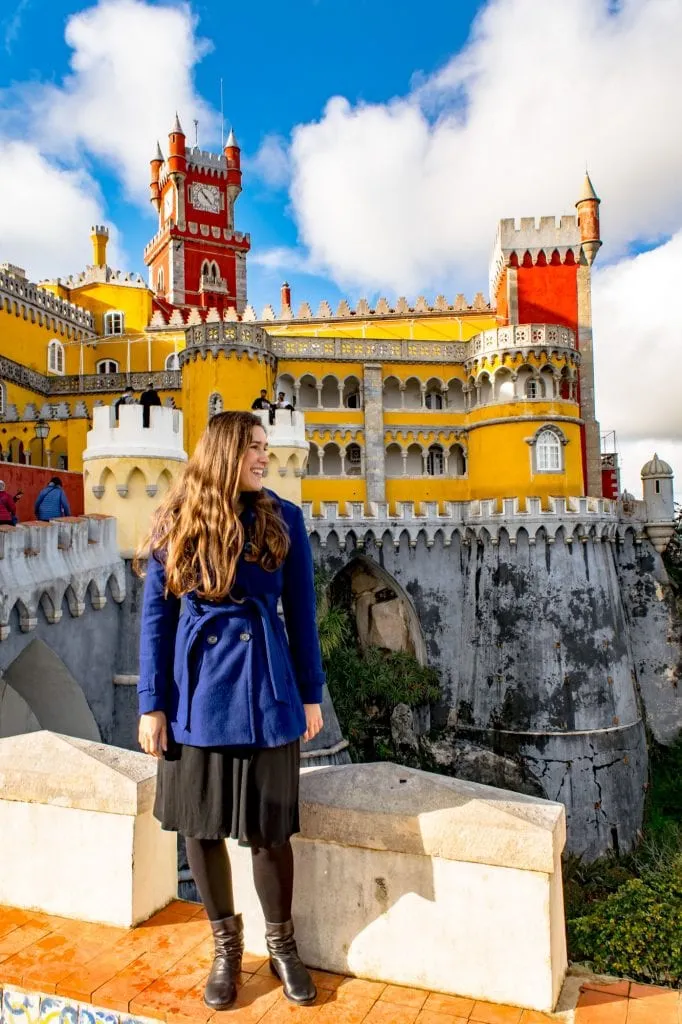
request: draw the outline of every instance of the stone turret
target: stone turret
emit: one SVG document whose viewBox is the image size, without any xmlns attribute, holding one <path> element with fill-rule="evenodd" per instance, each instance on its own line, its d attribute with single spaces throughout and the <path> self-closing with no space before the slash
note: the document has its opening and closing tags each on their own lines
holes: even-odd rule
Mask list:
<svg viewBox="0 0 682 1024">
<path fill-rule="evenodd" d="M 268 411 L 254 411 L 261 420 L 268 436 L 270 460 L 267 473 L 266 485 L 282 497 L 300 506 L 302 498 L 301 489 L 301 481 L 308 459 L 309 444 L 305 437 L 305 420 L 302 412 L 283 409 L 275 411 L 275 423 L 270 425 Z"/>
<path fill-rule="evenodd" d="M 113 405 L 94 408 L 93 427 L 87 434 L 87 445 L 83 454 L 84 472 L 85 508 L 87 513 L 103 513 L 116 517 L 119 550 L 124 557 L 130 557 L 148 532 L 151 515 L 188 458 L 183 447 L 182 412 L 164 407 L 151 407 L 150 427 L 143 427 L 143 408 L 139 405 L 120 406 L 118 423 Z"/>
<path fill-rule="evenodd" d="M 652 459 L 642 467 L 641 474 L 643 489 L 643 496 L 646 508 L 646 530 L 656 550 L 660 552 L 664 551 L 674 530 L 674 516 L 675 512 L 673 474 L 672 468 L 655 453 Z"/>
</svg>

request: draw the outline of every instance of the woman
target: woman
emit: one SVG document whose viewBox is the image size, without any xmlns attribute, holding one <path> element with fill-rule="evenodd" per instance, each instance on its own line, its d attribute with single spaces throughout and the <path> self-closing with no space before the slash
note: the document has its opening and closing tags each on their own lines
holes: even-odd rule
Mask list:
<svg viewBox="0 0 682 1024">
<path fill-rule="evenodd" d="M 18 520 L 16 502 L 22 498 L 23 494 L 21 490 L 17 491 L 13 498 L 6 490 L 6 485 L 4 481 L 0 480 L 0 525 L 5 526 L 13 526 L 17 524 Z"/>
<path fill-rule="evenodd" d="M 159 758 L 155 814 L 165 828 L 185 835 L 189 865 L 209 918 L 215 939 L 215 958 L 204 993 L 207 1006 L 224 1010 L 234 1002 L 243 949 L 242 919 L 235 912 L 226 835 L 251 848 L 255 886 L 264 912 L 271 970 L 282 980 L 285 996 L 297 1003 L 313 1003 L 317 991 L 297 952 L 292 923 L 293 857 L 289 836 L 298 831 L 299 739 L 310 740 L 323 728 L 320 706 L 324 681 L 317 632 L 311 555 L 301 510 L 262 487 L 268 461 L 267 438 L 259 418 L 250 412 L 223 412 L 212 417 L 189 462 L 154 515 L 144 593 L 140 648 L 139 739 L 143 750 Z M 286 635 L 276 610 L 281 596 L 287 631 Z"/>
</svg>

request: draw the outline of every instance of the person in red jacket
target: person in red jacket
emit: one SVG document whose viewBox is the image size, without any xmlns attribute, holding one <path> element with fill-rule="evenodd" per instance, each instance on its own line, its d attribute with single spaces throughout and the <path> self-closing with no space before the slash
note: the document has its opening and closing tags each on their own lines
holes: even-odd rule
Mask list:
<svg viewBox="0 0 682 1024">
<path fill-rule="evenodd" d="M 0 525 L 16 525 L 17 521 L 16 503 L 23 495 L 23 491 L 17 491 L 13 498 L 6 490 L 6 485 L 4 481 L 0 480 Z"/>
</svg>

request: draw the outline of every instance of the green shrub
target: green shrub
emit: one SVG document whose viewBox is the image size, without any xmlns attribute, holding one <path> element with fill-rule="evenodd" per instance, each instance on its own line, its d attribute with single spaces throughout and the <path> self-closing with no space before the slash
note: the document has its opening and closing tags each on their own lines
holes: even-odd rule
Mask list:
<svg viewBox="0 0 682 1024">
<path fill-rule="evenodd" d="M 568 922 L 569 942 L 572 958 L 589 960 L 596 971 L 624 975 L 646 982 L 675 985 L 682 983 L 682 854 L 658 870 L 645 870 L 640 878 L 632 878 L 600 902 L 596 903 L 588 914 Z"/>
</svg>

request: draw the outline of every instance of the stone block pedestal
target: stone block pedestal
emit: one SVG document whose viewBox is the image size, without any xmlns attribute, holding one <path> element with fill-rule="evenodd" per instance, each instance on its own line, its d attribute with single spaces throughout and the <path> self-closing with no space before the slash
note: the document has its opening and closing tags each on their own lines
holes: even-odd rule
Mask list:
<svg viewBox="0 0 682 1024">
<path fill-rule="evenodd" d="M 546 1011 L 554 1009 L 567 967 L 560 857 L 565 841 L 565 817 L 563 805 L 386 763 L 308 769 L 301 777 L 301 835 L 293 840 L 296 863 L 294 914 L 300 953 L 310 966 L 376 980 Z M 256 953 L 265 952 L 262 915 L 253 889 L 249 851 L 230 843 L 239 908 L 245 916 L 246 948 Z"/>
<path fill-rule="evenodd" d="M 162 831 L 152 814 L 157 763 L 147 755 L 45 731 L 0 740 L 0 904 L 67 917 L 126 927 L 137 925 L 177 896 L 176 835 Z"/>
</svg>

